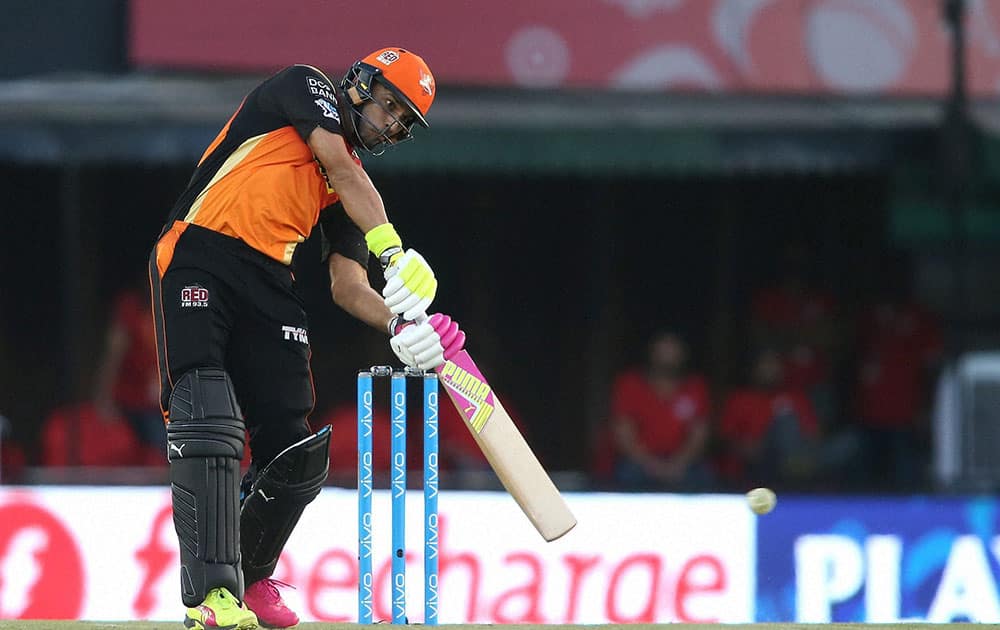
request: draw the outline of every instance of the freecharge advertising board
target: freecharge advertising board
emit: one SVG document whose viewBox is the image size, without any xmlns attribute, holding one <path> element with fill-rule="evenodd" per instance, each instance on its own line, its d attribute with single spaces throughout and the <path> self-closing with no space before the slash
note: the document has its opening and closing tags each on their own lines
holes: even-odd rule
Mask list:
<svg viewBox="0 0 1000 630">
<path fill-rule="evenodd" d="M 442 492 L 440 499 L 440 622 L 567 623 L 702 621 L 735 622 L 753 620 L 754 532 L 752 516 L 739 496 L 708 496 L 579 494 L 567 498 L 580 524 L 559 541 L 545 544 L 505 493 Z M 53 488 L 0 488 L 0 618 L 178 619 L 183 610 L 179 595 L 178 558 L 168 491 L 161 488 Z M 351 490 L 328 488 L 307 509 L 286 548 L 274 577 L 296 586 L 283 592 L 286 601 L 306 620 L 351 621 L 357 616 L 357 495 Z M 422 622 L 422 495 L 410 492 L 407 513 L 408 606 L 410 622 Z M 384 492 L 375 496 L 376 618 L 389 619 L 389 500 Z"/>
<path fill-rule="evenodd" d="M 741 496 L 634 494 L 570 494 L 568 500 L 579 521 L 577 528 L 555 543 L 544 543 L 506 493 L 443 492 L 440 499 L 440 622 L 606 623 L 691 621 L 884 622 L 913 620 L 1000 623 L 1000 503 L 994 497 L 780 497 L 777 509 L 765 517 L 753 517 Z M 0 488 L 0 618 L 101 619 L 179 619 L 178 557 L 168 492 L 161 488 L 36 488 Z M 350 490 L 327 488 L 307 510 L 289 543 L 274 577 L 296 586 L 282 593 L 305 620 L 352 621 L 357 616 L 356 495 Z M 410 622 L 422 622 L 422 503 L 419 492 L 408 495 L 408 607 Z M 384 491 L 375 496 L 376 618 L 389 619 L 389 501 Z"/>
</svg>

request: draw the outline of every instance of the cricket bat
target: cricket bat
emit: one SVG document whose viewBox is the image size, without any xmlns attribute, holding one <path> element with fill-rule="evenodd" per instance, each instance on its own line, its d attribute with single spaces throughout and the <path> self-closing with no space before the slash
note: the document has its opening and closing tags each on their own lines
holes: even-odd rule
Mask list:
<svg viewBox="0 0 1000 630">
<path fill-rule="evenodd" d="M 569 532 L 578 523 L 560 493 L 517 428 L 468 353 L 464 349 L 437 369 L 439 379 L 500 481 L 544 539 L 551 542 Z"/>
</svg>

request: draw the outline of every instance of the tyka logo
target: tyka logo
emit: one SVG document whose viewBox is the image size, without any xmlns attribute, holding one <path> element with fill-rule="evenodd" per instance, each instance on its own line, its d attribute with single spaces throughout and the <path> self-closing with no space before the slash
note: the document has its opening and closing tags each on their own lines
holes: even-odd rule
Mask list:
<svg viewBox="0 0 1000 630">
<path fill-rule="evenodd" d="M 195 307 L 198 308 L 204 308 L 208 307 L 209 293 L 207 289 L 199 285 L 190 285 L 185 287 L 181 290 L 180 303 L 180 307 L 185 308 Z"/>
<path fill-rule="evenodd" d="M 307 345 L 309 344 L 308 335 L 307 331 L 302 327 L 283 326 L 281 328 L 284 340 L 293 340 L 301 343 Z"/>
</svg>

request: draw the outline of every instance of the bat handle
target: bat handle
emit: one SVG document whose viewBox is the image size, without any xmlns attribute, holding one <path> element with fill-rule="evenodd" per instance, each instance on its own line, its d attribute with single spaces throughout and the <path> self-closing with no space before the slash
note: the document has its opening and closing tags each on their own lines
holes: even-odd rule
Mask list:
<svg viewBox="0 0 1000 630">
<path fill-rule="evenodd" d="M 426 312 L 422 312 L 418 314 L 414 321 L 418 324 L 421 324 L 425 322 L 429 319 Z M 436 372 L 440 372 L 443 366 L 439 366 L 432 371 Z"/>
</svg>

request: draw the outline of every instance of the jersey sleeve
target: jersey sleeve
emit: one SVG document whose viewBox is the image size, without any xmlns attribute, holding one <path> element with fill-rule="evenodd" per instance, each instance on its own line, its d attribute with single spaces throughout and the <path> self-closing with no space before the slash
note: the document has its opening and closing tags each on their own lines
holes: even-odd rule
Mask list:
<svg viewBox="0 0 1000 630">
<path fill-rule="evenodd" d="M 334 252 L 357 262 L 367 270 L 369 251 L 363 233 L 350 219 L 343 208 L 342 204 L 338 203 L 325 208 L 321 213 L 319 222 L 321 230 L 321 260 L 325 262 Z"/>
<path fill-rule="evenodd" d="M 332 83 L 322 72 L 308 65 L 295 65 L 284 69 L 261 85 L 258 98 L 259 105 L 268 112 L 279 116 L 288 121 L 305 141 L 317 126 L 336 134 L 343 135 L 334 87 Z"/>
</svg>

